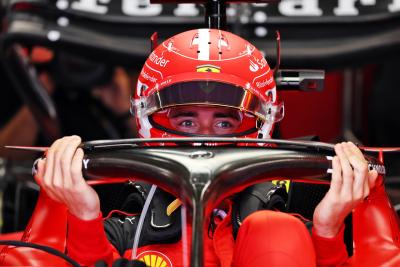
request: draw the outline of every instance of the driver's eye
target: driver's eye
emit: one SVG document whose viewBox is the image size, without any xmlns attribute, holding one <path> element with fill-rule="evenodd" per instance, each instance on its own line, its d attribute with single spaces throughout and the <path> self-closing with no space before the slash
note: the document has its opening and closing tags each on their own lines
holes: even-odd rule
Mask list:
<svg viewBox="0 0 400 267">
<path fill-rule="evenodd" d="M 224 128 L 230 128 L 234 126 L 229 122 L 227 121 L 220 121 L 222 122 L 218 122 L 216 125 L 217 127 Z"/>
<path fill-rule="evenodd" d="M 190 120 L 184 120 L 186 121 L 181 121 L 183 122 L 179 123 L 179 126 L 188 127 L 192 127 L 194 126 L 194 122 Z"/>
</svg>

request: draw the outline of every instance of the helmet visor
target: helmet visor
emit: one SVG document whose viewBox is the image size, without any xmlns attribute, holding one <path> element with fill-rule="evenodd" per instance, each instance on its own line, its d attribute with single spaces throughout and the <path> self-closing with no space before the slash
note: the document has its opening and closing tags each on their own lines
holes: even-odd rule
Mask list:
<svg viewBox="0 0 400 267">
<path fill-rule="evenodd" d="M 236 85 L 214 81 L 193 81 L 174 84 L 164 88 L 152 94 L 145 100 L 141 100 L 136 104 L 140 105 L 140 111 L 148 115 L 160 110 L 171 107 L 185 105 L 199 105 L 218 106 L 235 108 L 252 114 L 263 121 L 270 121 L 271 123 L 279 121 L 284 117 L 283 105 L 278 105 L 262 101 L 248 90 Z"/>
</svg>

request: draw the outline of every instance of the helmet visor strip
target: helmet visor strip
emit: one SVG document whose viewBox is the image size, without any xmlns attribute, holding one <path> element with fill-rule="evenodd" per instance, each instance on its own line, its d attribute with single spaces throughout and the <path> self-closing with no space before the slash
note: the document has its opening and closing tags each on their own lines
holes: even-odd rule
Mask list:
<svg viewBox="0 0 400 267">
<path fill-rule="evenodd" d="M 258 130 L 256 116 L 234 108 L 223 106 L 187 105 L 179 105 L 155 112 L 149 118 L 150 123 L 157 129 L 173 134 L 183 136 L 209 136 L 230 137 L 243 136 L 254 133 Z"/>
<path fill-rule="evenodd" d="M 274 123 L 280 121 L 284 115 L 283 103 L 278 104 L 276 103 L 262 101 L 255 95 L 239 86 L 215 81 L 193 81 L 174 84 L 157 91 L 146 98 L 146 100 L 140 100 L 135 104 L 140 106 L 140 114 L 149 115 L 157 111 L 172 107 L 187 105 L 202 105 L 228 107 L 235 108 L 245 112 L 251 113 L 263 121 Z"/>
</svg>

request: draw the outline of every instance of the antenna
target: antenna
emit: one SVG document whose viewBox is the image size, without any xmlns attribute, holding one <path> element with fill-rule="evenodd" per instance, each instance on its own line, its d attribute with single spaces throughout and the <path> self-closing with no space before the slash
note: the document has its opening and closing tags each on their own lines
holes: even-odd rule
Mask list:
<svg viewBox="0 0 400 267">
<path fill-rule="evenodd" d="M 154 32 L 151 36 L 150 38 L 151 44 L 151 53 L 158 45 L 158 32 Z"/>
<path fill-rule="evenodd" d="M 280 64 L 281 43 L 280 38 L 280 32 L 278 31 L 276 31 L 276 64 L 274 70 L 274 74 L 275 76 L 278 70 L 279 70 Z"/>
<path fill-rule="evenodd" d="M 207 0 L 206 4 L 205 5 L 205 22 L 207 26 L 208 24 L 208 28 L 213 29 L 220 29 L 225 30 L 227 27 L 226 8 L 226 4 L 225 0 Z"/>
</svg>

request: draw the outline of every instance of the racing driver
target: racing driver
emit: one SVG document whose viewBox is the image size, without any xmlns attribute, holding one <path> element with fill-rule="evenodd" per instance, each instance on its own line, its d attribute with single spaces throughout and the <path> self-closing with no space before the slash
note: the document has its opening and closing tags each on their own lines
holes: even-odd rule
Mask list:
<svg viewBox="0 0 400 267">
<path fill-rule="evenodd" d="M 261 52 L 245 40 L 229 32 L 211 29 L 199 29 L 181 33 L 166 40 L 153 51 L 145 63 L 138 80 L 136 88 L 131 100 L 132 112 L 136 118 L 139 134 L 142 138 L 163 137 L 211 136 L 228 137 L 270 138 L 275 124 L 284 117 L 283 104 L 278 101 L 273 73 Z M 377 171 L 370 171 L 360 150 L 349 141 L 335 145 L 336 156 L 332 160 L 333 168 L 330 188 L 314 211 L 312 235 L 298 218 L 286 213 L 268 210 L 259 210 L 249 215 L 242 222 L 236 235 L 233 230 L 231 215 L 233 203 L 228 201 L 223 207 L 219 207 L 219 215 L 210 234 L 204 236 L 205 266 L 340 266 L 348 257 L 343 239 L 344 219 L 355 207 L 367 197 L 377 178 Z M 103 220 L 98 195 L 86 182 L 82 175 L 83 150 L 79 146 L 81 139 L 77 136 L 68 136 L 55 141 L 47 151 L 46 158 L 39 161 L 36 179 L 50 198 L 66 205 L 69 213 L 68 220 L 67 254 L 84 265 L 94 265 L 96 261 L 103 260 L 109 263 L 120 257 L 131 258 L 133 237 L 137 224 L 137 215 L 128 216 L 123 220 Z M 182 243 L 180 236 L 180 224 L 173 220 L 170 227 L 157 229 L 157 218 L 153 216 L 150 224 L 144 227 L 137 258 L 143 261 L 149 266 L 183 266 Z M 170 195 L 159 189 L 152 200 L 159 206 L 175 201 Z M 170 217 L 178 214 L 175 209 Z"/>
</svg>

